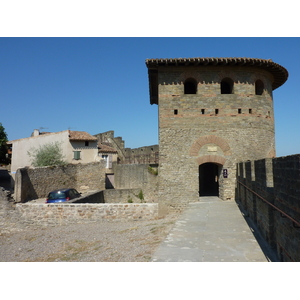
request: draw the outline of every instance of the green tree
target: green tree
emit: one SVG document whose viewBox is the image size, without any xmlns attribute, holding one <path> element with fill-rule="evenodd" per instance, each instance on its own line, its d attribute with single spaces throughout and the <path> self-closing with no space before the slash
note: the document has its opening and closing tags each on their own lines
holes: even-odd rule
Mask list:
<svg viewBox="0 0 300 300">
<path fill-rule="evenodd" d="M 52 143 L 48 143 L 43 145 L 36 149 L 29 149 L 31 150 L 26 153 L 31 157 L 32 161 L 32 165 L 35 167 L 50 166 L 61 165 L 65 165 L 66 163 L 65 159 L 62 152 L 61 144 L 58 142 L 54 142 Z"/>
<path fill-rule="evenodd" d="M 8 163 L 7 152 L 8 149 L 7 142 L 8 141 L 6 131 L 5 133 L 5 129 L 2 125 L 2 123 L 0 123 L 0 163 L 6 164 Z"/>
</svg>

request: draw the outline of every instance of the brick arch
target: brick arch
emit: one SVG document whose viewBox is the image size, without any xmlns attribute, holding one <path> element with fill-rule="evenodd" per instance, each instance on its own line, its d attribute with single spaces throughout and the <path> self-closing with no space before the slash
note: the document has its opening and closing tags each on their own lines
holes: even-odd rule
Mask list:
<svg viewBox="0 0 300 300">
<path fill-rule="evenodd" d="M 182 73 L 181 73 L 179 78 L 179 82 L 180 84 L 184 84 L 184 83 L 188 78 L 192 78 L 196 80 L 198 85 L 202 80 L 203 80 L 201 75 L 197 72 L 193 71 L 186 71 Z"/>
<path fill-rule="evenodd" d="M 218 81 L 220 82 L 223 80 L 221 79 L 227 78 L 231 78 L 236 84 L 238 81 L 238 76 L 236 75 L 237 74 L 231 71 L 220 71 L 222 72 L 218 73 Z"/>
<path fill-rule="evenodd" d="M 199 166 L 200 165 L 206 163 L 214 163 L 218 164 L 223 165 L 225 164 L 226 158 L 222 157 L 223 156 L 213 155 L 206 155 L 198 158 L 196 160 Z"/>
<path fill-rule="evenodd" d="M 193 156 L 198 156 L 198 154 L 201 148 L 202 147 L 206 144 L 214 144 L 220 147 L 225 155 L 229 153 L 228 152 L 230 149 L 230 147 L 226 140 L 222 138 L 212 135 L 209 135 L 201 137 L 194 142 L 190 149 L 190 155 Z"/>
<path fill-rule="evenodd" d="M 249 82 L 250 80 L 250 83 L 254 85 L 257 80 L 261 80 L 263 82 L 264 86 L 267 86 L 267 79 L 261 74 L 252 74 L 250 77 Z"/>
</svg>

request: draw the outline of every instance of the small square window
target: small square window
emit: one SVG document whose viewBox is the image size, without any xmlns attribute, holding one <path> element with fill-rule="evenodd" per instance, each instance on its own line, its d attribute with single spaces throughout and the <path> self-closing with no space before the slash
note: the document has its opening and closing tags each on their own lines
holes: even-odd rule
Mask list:
<svg viewBox="0 0 300 300">
<path fill-rule="evenodd" d="M 205 109 L 201 109 L 201 114 L 205 114 Z"/>
<path fill-rule="evenodd" d="M 178 110 L 176 108 L 174 111 L 174 115 L 177 115 L 178 114 Z"/>
<path fill-rule="evenodd" d="M 219 109 L 215 109 L 215 114 L 219 114 Z"/>
<path fill-rule="evenodd" d="M 89 146 L 89 141 L 85 141 L 85 146 Z"/>
<path fill-rule="evenodd" d="M 238 110 L 238 114 L 241 114 L 242 113 L 242 109 L 239 108 Z"/>
</svg>

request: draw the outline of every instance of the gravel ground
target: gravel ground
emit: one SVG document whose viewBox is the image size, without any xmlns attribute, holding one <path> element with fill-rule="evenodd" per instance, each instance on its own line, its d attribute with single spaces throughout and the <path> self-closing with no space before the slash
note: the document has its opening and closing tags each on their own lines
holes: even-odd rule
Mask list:
<svg viewBox="0 0 300 300">
<path fill-rule="evenodd" d="M 165 239 L 178 217 L 178 215 L 169 215 L 164 218 L 156 220 L 146 221 L 122 221 L 110 222 L 106 221 L 86 224 L 74 224 L 51 227 L 35 227 L 31 226 L 23 227 L 19 224 L 10 224 L 10 226 L 0 226 L 0 261 L 3 262 L 104 262 L 145 262 L 150 261 L 155 250 L 161 242 Z"/>
</svg>

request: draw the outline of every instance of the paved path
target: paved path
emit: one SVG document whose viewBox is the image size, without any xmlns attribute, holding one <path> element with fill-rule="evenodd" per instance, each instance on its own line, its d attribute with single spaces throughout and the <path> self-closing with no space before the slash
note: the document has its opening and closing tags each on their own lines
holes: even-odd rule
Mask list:
<svg viewBox="0 0 300 300">
<path fill-rule="evenodd" d="M 216 197 L 201 197 L 199 202 L 189 204 L 188 208 L 184 211 L 163 243 L 158 248 L 154 254 L 152 261 L 161 262 L 256 262 L 269 262 L 240 211 L 237 205 L 234 201 L 223 201 Z"/>
</svg>

